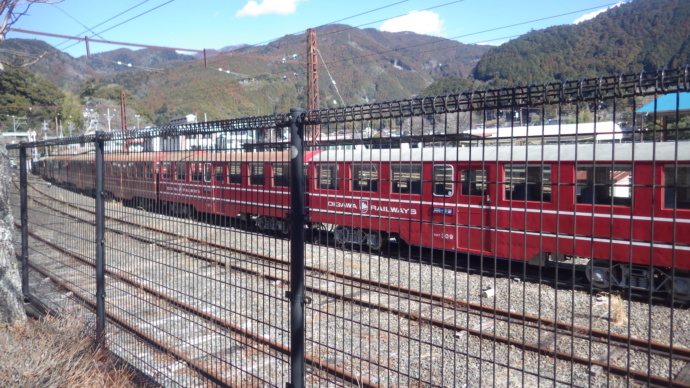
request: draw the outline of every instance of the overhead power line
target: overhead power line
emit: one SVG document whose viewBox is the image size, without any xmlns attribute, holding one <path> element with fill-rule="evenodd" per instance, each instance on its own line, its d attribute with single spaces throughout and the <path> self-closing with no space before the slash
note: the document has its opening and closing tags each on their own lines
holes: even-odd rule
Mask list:
<svg viewBox="0 0 690 388">
<path fill-rule="evenodd" d="M 333 31 L 322 35 L 328 35 L 338 33 L 365 26 L 397 18 L 408 15 L 409 13 L 403 14 L 374 21 L 363 24 L 342 29 L 343 30 Z M 434 6 L 417 11 L 413 12 L 416 13 L 426 11 L 455 4 L 466 0 L 456 0 L 450 2 Z"/>
<path fill-rule="evenodd" d="M 176 0 L 170 0 L 166 2 L 148 10 L 131 18 L 124 21 L 115 25 L 104 30 L 99 32 L 99 34 L 101 34 L 111 30 L 126 23 L 142 16 L 149 13 L 170 3 Z M 69 46 L 65 49 L 72 47 L 73 45 Z"/>
<path fill-rule="evenodd" d="M 407 46 L 400 47 L 393 49 L 364 55 L 331 62 L 327 64 L 337 64 L 337 63 L 386 54 L 386 53 L 395 52 L 432 44 L 453 41 L 460 38 L 503 29 L 550 19 L 577 13 L 598 9 L 616 4 L 617 3 L 611 3 L 603 5 L 588 8 L 555 15 L 514 24 L 494 28 L 468 34 L 461 35 L 449 38 L 439 38 L 433 41 Z"/>
<path fill-rule="evenodd" d="M 394 3 L 355 15 L 334 21 L 329 23 L 323 24 L 315 28 L 323 27 L 334 24 L 356 17 L 364 15 L 370 13 L 402 3 L 408 1 L 406 0 Z M 328 32 L 319 36 L 325 36 L 346 31 L 368 25 L 388 20 L 407 15 L 408 14 L 403 14 L 395 16 L 386 18 L 352 27 L 345 28 L 340 30 Z M 456 0 L 454 1 L 434 6 L 418 11 L 417 12 L 425 11 L 450 5 L 461 2 L 466 0 Z M 303 29 L 302 31 L 291 34 L 293 35 L 307 32 Z M 277 38 L 269 41 L 261 42 L 264 43 L 271 42 L 281 38 Z M 299 54 L 300 57 L 305 54 Z"/>
<path fill-rule="evenodd" d="M 100 43 L 114 45 L 134 47 L 167 50 L 189 52 L 202 54 L 205 52 L 208 54 L 237 56 L 272 61 L 282 61 L 297 64 L 305 64 L 301 62 L 287 59 L 285 60 L 249 54 L 239 54 L 214 50 L 210 50 L 181 48 L 151 45 L 126 42 L 92 39 L 88 38 L 88 42 L 93 43 Z M 9 31 L 44 36 L 76 40 L 83 42 L 87 41 L 87 38 L 49 33 L 11 28 L 7 30 Z"/>
<path fill-rule="evenodd" d="M 314 28 L 317 28 L 337 23 L 360 16 L 370 13 L 374 12 L 409 1 L 410 0 L 404 0 L 393 3 L 380 7 L 367 11 L 359 13 L 355 15 L 349 16 L 329 23 L 323 24 Z M 249 46 L 252 47 L 269 43 L 282 38 L 283 37 L 276 38 L 254 44 Z M 288 35 L 294 35 L 306 33 L 307 30 L 301 30 Z"/>
<path fill-rule="evenodd" d="M 116 15 L 96 25 L 91 28 L 86 27 L 87 29 L 83 31 L 76 35 L 81 35 L 89 31 L 90 31 L 94 32 L 92 30 L 128 12 L 135 8 L 136 8 L 151 0 L 144 0 L 136 5 L 127 9 L 127 10 L 123 11 Z M 70 41 L 71 40 L 67 40 L 55 46 L 57 47 L 56 48 L 60 47 L 61 45 L 66 43 Z"/>
<path fill-rule="evenodd" d="M 86 26 L 78 20 L 61 8 L 56 5 L 57 4 L 52 3 L 51 5 L 71 19 L 86 29 L 86 31 L 89 31 L 95 35 L 93 36 L 97 36 L 102 39 L 106 39 L 95 32 L 90 28 Z"/>
<path fill-rule="evenodd" d="M 227 56 L 245 57 L 274 62 L 278 61 L 295 64 L 304 65 L 305 63 L 300 61 L 248 54 L 237 54 L 235 50 L 223 52 L 218 50 L 177 48 L 161 46 L 93 39 L 32 31 L 10 28 L 9 31 L 75 40 L 82 42 L 87 41 L 97 43 L 146 48 L 180 51 L 208 55 L 216 55 L 220 58 Z M 611 6 L 617 3 L 609 3 L 603 5 L 582 9 L 508 25 L 448 38 L 441 38 L 424 43 L 401 47 L 393 49 L 330 62 L 321 61 L 323 65 L 344 65 L 346 62 L 368 57 L 379 56 L 389 53 L 440 43 L 449 42 L 461 38 L 532 23 Z M 339 20 L 334 23 L 396 5 L 405 1 L 400 1 Z M 108 29 L 109 30 L 123 24 L 175 0 L 171 0 L 167 2 Z M 379 22 L 375 21 L 357 26 L 324 34 L 328 35 Z M 427 10 L 458 3 L 465 0 L 457 0 L 427 8 Z M 447 49 L 450 47 L 442 47 L 417 52 L 429 52 Z M 482 41 L 488 41 L 514 38 L 520 35 L 512 36 Z M 159 70 L 143 67 L 138 67 L 147 70 Z M 209 63 L 218 59 L 212 58 Z M 142 4 L 150 0 L 146 0 L 138 5 Z"/>
</svg>

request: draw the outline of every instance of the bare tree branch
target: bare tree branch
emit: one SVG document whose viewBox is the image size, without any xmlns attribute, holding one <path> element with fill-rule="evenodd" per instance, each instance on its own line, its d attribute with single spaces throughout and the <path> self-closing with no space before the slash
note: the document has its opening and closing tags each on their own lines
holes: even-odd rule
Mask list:
<svg viewBox="0 0 690 388">
<path fill-rule="evenodd" d="M 46 50 L 34 60 L 23 64 L 22 63 L 21 67 L 26 67 L 34 64 L 41 60 L 48 52 L 47 50 Z"/>
<path fill-rule="evenodd" d="M 51 4 L 61 3 L 64 0 L 0 0 L 0 42 L 4 41 L 7 30 L 9 28 L 19 20 L 19 18 L 26 15 L 31 5 L 36 3 Z M 22 10 L 19 9 L 25 6 Z"/>
</svg>

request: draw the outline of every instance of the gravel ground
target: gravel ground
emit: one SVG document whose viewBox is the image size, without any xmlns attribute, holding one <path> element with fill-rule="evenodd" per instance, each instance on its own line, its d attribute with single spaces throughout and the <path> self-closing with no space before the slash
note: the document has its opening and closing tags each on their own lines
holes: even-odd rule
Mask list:
<svg viewBox="0 0 690 388">
<path fill-rule="evenodd" d="M 628 322 L 616 326 L 611 319 L 614 311 L 607 295 L 601 296 L 513 279 L 473 275 L 424 262 L 307 244 L 305 256 L 307 265 L 325 270 L 308 272 L 307 285 L 324 291 L 308 292 L 311 302 L 306 307 L 307 356 L 338 367 L 358 378 L 383 386 L 415 387 L 420 386 L 468 387 L 496 385 L 509 386 L 627 386 L 631 381 L 606 373 L 592 374 L 589 367 L 493 341 L 490 335 L 547 344 L 550 348 L 597 360 L 608 352 L 608 346 L 558 333 L 552 339 L 553 327 L 544 323 L 537 331 L 514 322 L 508 323 L 489 317 L 480 317 L 457 306 L 445 305 L 360 284 L 354 285 L 323 271 L 334 271 L 472 303 L 608 332 L 690 349 L 690 318 L 688 310 L 622 300 L 622 307 Z M 157 236 L 158 239 L 227 263 L 260 271 L 264 277 L 197 260 L 116 234 L 106 234 L 107 267 L 174 298 L 245 329 L 266 340 L 289 346 L 289 304 L 284 295 L 289 274 L 285 267 L 194 244 L 185 239 Z M 248 386 L 284 386 L 289 377 L 289 360 L 262 344 L 212 326 L 165 303 L 153 301 L 140 289 L 109 279 L 106 301 L 109 310 L 233 382 Z M 230 227 L 221 227 L 137 210 L 108 202 L 106 214 L 256 253 L 289 259 L 289 241 Z M 111 347 L 152 375 L 160 376 L 165 385 L 202 385 L 202 380 L 181 363 L 151 351 L 128 333 L 108 325 Z M 93 254 L 91 228 L 61 217 L 51 218 L 32 202 L 31 227 L 47 237 L 73 250 Z M 660 376 L 675 376 L 687 363 L 660 357 L 648 357 L 648 351 L 625 352 L 618 364 Z M 448 328 L 433 326 L 422 320 L 410 320 L 404 316 L 331 297 L 326 291 L 341 293 L 359 300 L 374 301 L 389 307 L 448 323 Z M 336 380 L 316 365 L 309 367 L 308 386 L 356 386 L 360 382 Z M 48 194 L 93 208 L 93 200 L 43 183 L 42 188 Z M 145 236 L 148 232 L 108 221 L 107 225 Z M 86 292 L 92 292 L 93 285 L 78 277 L 74 278 Z M 480 330 L 484 336 L 457 330 L 456 326 Z M 494 297 L 482 297 L 482 291 L 490 287 L 496 292 Z M 32 252 L 31 260 L 52 260 Z M 61 265 L 76 267 L 70 260 Z M 82 269 L 85 274 L 93 276 L 92 270 Z"/>
</svg>

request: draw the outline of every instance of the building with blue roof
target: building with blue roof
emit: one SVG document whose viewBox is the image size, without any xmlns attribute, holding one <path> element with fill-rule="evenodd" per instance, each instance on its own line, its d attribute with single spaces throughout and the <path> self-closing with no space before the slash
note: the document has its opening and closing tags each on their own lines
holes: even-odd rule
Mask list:
<svg viewBox="0 0 690 388">
<path fill-rule="evenodd" d="M 659 97 L 655 100 L 645 105 L 636 111 L 636 113 L 652 113 L 656 112 L 656 116 L 672 116 L 677 114 L 682 115 L 690 114 L 690 92 L 674 92 Z"/>
<path fill-rule="evenodd" d="M 655 120 L 660 120 L 661 128 L 657 130 L 661 136 L 661 140 L 665 141 L 669 136 L 673 138 L 677 133 L 679 139 L 687 139 L 687 132 L 690 128 L 673 128 L 669 130 L 668 126 L 670 117 L 675 122 L 675 117 L 680 117 L 690 115 L 690 92 L 672 92 L 661 96 L 637 110 L 636 113 L 648 116 L 652 116 Z"/>
</svg>

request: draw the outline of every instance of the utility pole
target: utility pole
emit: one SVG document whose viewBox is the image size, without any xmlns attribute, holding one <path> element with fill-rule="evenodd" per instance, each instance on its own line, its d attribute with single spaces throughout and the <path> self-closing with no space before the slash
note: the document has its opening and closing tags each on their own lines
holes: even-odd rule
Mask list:
<svg viewBox="0 0 690 388">
<path fill-rule="evenodd" d="M 126 98 L 124 89 L 123 89 L 120 96 L 121 100 L 121 129 L 124 131 L 128 129 L 127 126 L 126 105 Z"/>
<path fill-rule="evenodd" d="M 312 28 L 307 30 L 307 74 L 308 80 L 307 91 L 308 111 L 318 110 L 320 106 L 319 94 L 318 63 L 316 33 L 315 29 Z M 307 127 L 307 138 L 311 145 L 316 145 L 320 136 L 320 125 L 312 125 Z"/>
<path fill-rule="evenodd" d="M 124 89 L 122 89 L 120 95 L 121 101 L 121 130 L 124 131 L 128 130 L 127 122 L 126 109 L 126 98 Z M 130 140 L 128 139 L 123 142 L 123 151 L 128 154 L 129 151 L 129 144 Z"/>
<path fill-rule="evenodd" d="M 112 115 L 110 114 L 110 110 L 108 107 L 106 117 L 108 121 L 108 131 L 111 132 L 111 121 L 113 117 L 114 119 L 114 114 Z"/>
<path fill-rule="evenodd" d="M 44 120 L 42 129 L 44 133 L 44 141 L 47 137 L 48 127 L 48 123 Z"/>
<path fill-rule="evenodd" d="M 27 117 L 25 116 L 21 117 L 17 117 L 15 122 L 14 123 L 14 131 L 16 132 L 19 126 L 21 125 L 25 125 Z"/>
<path fill-rule="evenodd" d="M 61 131 L 60 128 L 60 122 L 59 118 L 60 114 L 58 113 L 55 117 L 56 133 L 56 137 L 62 137 Z"/>
<path fill-rule="evenodd" d="M 8 117 L 12 117 L 13 121 L 13 127 L 12 125 L 13 131 L 14 132 L 16 132 L 20 125 L 25 125 L 27 117 L 25 116 L 21 117 L 17 117 L 13 115 L 7 115 Z"/>
</svg>

